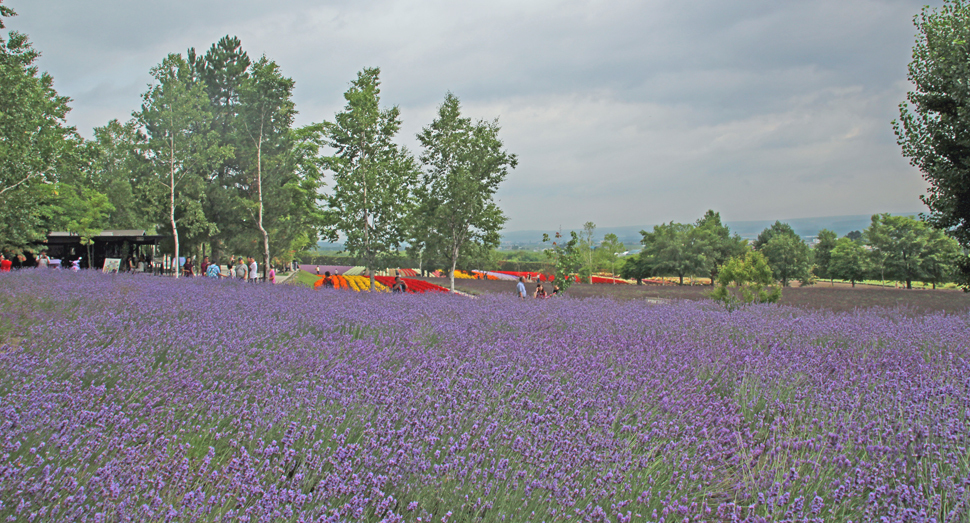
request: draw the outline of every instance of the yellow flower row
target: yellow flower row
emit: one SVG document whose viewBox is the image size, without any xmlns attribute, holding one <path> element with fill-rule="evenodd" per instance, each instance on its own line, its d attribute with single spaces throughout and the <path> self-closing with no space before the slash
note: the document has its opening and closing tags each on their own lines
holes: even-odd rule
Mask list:
<svg viewBox="0 0 970 523">
<path fill-rule="evenodd" d="M 351 289 L 359 292 L 362 291 L 369 291 L 370 287 L 370 278 L 367 276 L 356 275 L 347 276 L 343 276 Z M 387 292 L 389 288 L 377 281 L 375 281 L 375 290 L 382 292 Z"/>
</svg>

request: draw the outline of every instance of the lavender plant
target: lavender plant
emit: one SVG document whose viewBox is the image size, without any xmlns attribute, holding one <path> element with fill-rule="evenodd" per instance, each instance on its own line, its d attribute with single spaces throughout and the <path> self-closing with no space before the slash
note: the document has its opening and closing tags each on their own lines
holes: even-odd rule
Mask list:
<svg viewBox="0 0 970 523">
<path fill-rule="evenodd" d="M 835 314 L 758 304 L 730 313 L 712 302 L 660 305 L 602 300 L 540 300 L 356 293 L 190 279 L 22 271 L 0 277 L 0 519 L 16 521 L 964 521 L 968 519 L 970 380 L 967 315 L 906 315 L 887 310 Z"/>
</svg>

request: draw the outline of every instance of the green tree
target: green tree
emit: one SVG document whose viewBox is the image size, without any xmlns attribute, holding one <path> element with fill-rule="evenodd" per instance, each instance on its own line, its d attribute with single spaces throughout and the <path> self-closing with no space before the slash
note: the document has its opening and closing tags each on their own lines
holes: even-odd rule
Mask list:
<svg viewBox="0 0 970 523">
<path fill-rule="evenodd" d="M 913 280 L 942 278 L 945 273 L 940 265 L 949 259 L 956 258 L 950 256 L 952 244 L 945 241 L 942 234 L 932 230 L 927 223 L 909 216 L 894 216 L 887 214 L 872 215 L 872 222 L 865 232 L 867 242 L 872 248 L 873 258 L 879 265 L 884 274 L 899 281 L 905 281 L 907 289 L 911 289 Z"/>
<path fill-rule="evenodd" d="M 99 235 L 103 230 L 108 221 L 110 214 L 114 209 L 107 196 L 91 188 L 85 187 L 77 187 L 62 183 L 58 183 L 57 188 L 57 197 L 53 206 L 52 221 L 58 228 L 79 236 L 81 244 L 87 247 L 87 253 L 86 264 L 88 268 L 94 268 L 91 248 L 93 244 L 93 238 Z"/>
<path fill-rule="evenodd" d="M 291 164 L 285 160 L 293 145 L 290 132 L 296 111 L 291 99 L 294 81 L 282 75 L 277 64 L 263 57 L 251 65 L 250 73 L 243 82 L 239 95 L 240 104 L 237 128 L 242 137 L 236 156 L 241 157 L 250 175 L 243 187 L 243 198 L 262 238 L 264 279 L 271 263 L 270 250 L 270 238 L 265 219 L 266 209 L 264 194 L 264 185 L 269 189 L 278 188 L 284 185 Z"/>
<path fill-rule="evenodd" d="M 155 204 L 156 216 L 165 216 L 172 231 L 174 246 L 174 260 L 179 260 L 179 224 L 193 233 L 210 233 L 214 228 L 204 215 L 202 204 L 204 184 L 202 174 L 209 166 L 232 154 L 230 148 L 220 146 L 216 135 L 210 127 L 211 114 L 208 109 L 208 102 L 201 85 L 194 78 L 192 69 L 181 55 L 171 54 L 150 71 L 155 81 L 144 95 L 142 109 L 133 115 L 146 132 L 147 138 L 139 147 L 150 165 L 150 179 L 163 191 L 152 191 L 151 197 Z"/>
<path fill-rule="evenodd" d="M 729 228 L 721 222 L 720 214 L 709 209 L 695 224 L 692 234 L 698 243 L 709 268 L 712 285 L 714 286 L 719 268 L 730 259 L 741 255 L 747 251 L 747 241 L 743 239 L 737 234 L 732 235 Z"/>
<path fill-rule="evenodd" d="M 945 0 L 939 8 L 924 7 L 920 15 L 914 18 L 917 36 L 907 77 L 915 89 L 907 94 L 907 102 L 900 104 L 900 118 L 892 123 L 903 154 L 915 167 L 919 168 L 930 187 L 921 198 L 930 210 L 928 220 L 934 226 L 951 233 L 964 248 L 970 247 L 970 84 L 967 80 L 970 75 L 970 6 L 963 0 Z M 970 264 L 963 263 L 961 269 L 965 289 L 970 283 Z"/>
<path fill-rule="evenodd" d="M 488 260 L 490 251 L 499 245 L 501 228 L 507 219 L 493 198 L 500 184 L 506 178 L 509 170 L 517 165 L 517 157 L 503 150 L 503 144 L 498 135 L 500 128 L 497 121 L 472 123 L 471 119 L 462 116 L 459 98 L 449 92 L 439 108 L 437 118 L 416 136 L 424 149 L 419 159 L 424 166 L 421 185 L 416 190 L 418 205 L 416 212 L 416 239 L 411 241 L 429 246 L 448 262 L 451 290 L 454 291 L 454 272 L 462 255 L 468 255 L 470 259 Z"/>
<path fill-rule="evenodd" d="M 406 239 L 409 228 L 408 219 L 414 210 L 413 192 L 419 171 L 413 156 L 405 149 L 394 144 L 392 140 L 400 128 L 400 111 L 396 106 L 386 110 L 380 107 L 379 68 L 367 68 L 360 72 L 344 95 L 347 102 L 344 110 L 335 116 L 335 120 L 324 124 L 328 145 L 335 150 L 335 154 L 324 159 L 324 164 L 333 174 L 333 190 L 326 198 L 329 221 L 343 237 L 345 250 L 362 259 L 370 275 L 370 289 L 374 290 L 374 270 L 378 256 L 398 247 Z"/>
<path fill-rule="evenodd" d="M 563 292 L 569 288 L 574 281 L 574 277 L 583 265 L 582 254 L 579 248 L 580 239 L 575 231 L 570 231 L 570 239 L 566 240 L 562 232 L 557 232 L 552 240 L 547 234 L 543 234 L 542 243 L 552 242 L 552 248 L 545 250 L 546 256 L 554 262 L 554 278 L 553 283 L 558 286 Z"/>
<path fill-rule="evenodd" d="M 857 282 L 865 279 L 870 270 L 870 258 L 864 245 L 847 237 L 838 239 L 830 253 L 830 258 L 828 266 L 828 274 L 830 278 L 837 278 L 850 281 L 852 286 Z"/>
<path fill-rule="evenodd" d="M 72 182 L 92 188 L 106 195 L 112 209 L 106 217 L 106 228 L 123 229 L 151 229 L 154 224 L 146 212 L 141 196 L 137 190 L 137 184 L 144 175 L 147 164 L 144 157 L 138 154 L 138 148 L 145 138 L 138 130 L 137 123 L 133 120 L 123 123 L 112 119 L 107 125 L 94 128 L 95 140 L 86 142 L 89 156 L 88 166 L 80 172 L 81 179 Z"/>
<path fill-rule="evenodd" d="M 761 232 L 754 243 L 754 249 L 763 253 L 777 280 L 781 281 L 783 286 L 787 287 L 790 281 L 796 279 L 801 281 L 803 285 L 810 281 L 811 251 L 805 243 L 793 230 L 789 225 L 776 221 L 773 225 Z"/>
<path fill-rule="evenodd" d="M 826 229 L 821 229 L 818 234 L 818 241 L 813 249 L 814 267 L 815 274 L 818 278 L 825 279 L 833 279 L 830 268 L 831 256 L 831 251 L 835 247 L 837 239 L 836 233 Z"/>
<path fill-rule="evenodd" d="M 626 257 L 620 269 L 620 274 L 622 278 L 636 280 L 638 285 L 642 285 L 642 280 L 653 276 L 653 268 L 648 257 L 646 257 L 639 255 Z"/>
<path fill-rule="evenodd" d="M 579 234 L 579 241 L 578 248 L 583 262 L 579 272 L 581 279 L 586 279 L 588 283 L 592 283 L 592 275 L 595 263 L 594 258 L 594 252 L 595 248 L 594 237 L 596 227 L 595 223 L 589 221 L 584 223 L 582 231 Z"/>
<path fill-rule="evenodd" d="M 654 226 L 653 232 L 641 231 L 643 238 L 641 242 L 644 247 L 639 256 L 646 258 L 644 263 L 652 268 L 655 275 L 674 275 L 679 277 L 679 284 L 683 285 L 684 276 L 697 274 L 708 269 L 708 260 L 704 252 L 705 245 L 692 233 L 694 228 L 692 224 L 671 223 Z"/>
<path fill-rule="evenodd" d="M 58 95 L 53 86 L 53 79 L 48 73 L 40 73 L 35 63 L 39 55 L 24 34 L 12 30 L 6 39 L 0 34 L 0 248 L 18 251 L 44 239 L 50 224 L 47 220 L 56 197 L 52 184 L 57 181 L 59 173 L 67 168 L 75 168 L 79 158 L 78 148 L 81 141 L 74 128 L 67 125 L 65 119 L 69 109 L 70 98 Z M 4 18 L 17 14 L 10 8 L 0 4 L 0 28 L 4 28 Z"/>
<path fill-rule="evenodd" d="M 608 233 L 604 237 L 599 249 L 597 250 L 604 264 L 610 268 L 611 277 L 615 278 L 616 274 L 616 267 L 619 260 L 619 255 L 625 251 L 625 247 L 616 234 L 612 233 Z"/>
<path fill-rule="evenodd" d="M 214 224 L 205 237 L 212 245 L 214 255 L 220 258 L 225 249 L 231 254 L 248 253 L 257 254 L 258 250 L 252 247 L 258 243 L 256 236 L 259 232 L 251 213 L 252 205 L 251 191 L 252 185 L 252 161 L 247 165 L 242 165 L 247 158 L 242 155 L 231 154 L 224 157 L 204 172 L 205 196 L 202 202 L 204 215 Z M 187 51 L 187 60 L 195 76 L 202 84 L 209 101 L 209 111 L 213 114 L 208 123 L 220 146 L 228 149 L 247 148 L 248 137 L 237 121 L 241 107 L 240 96 L 248 79 L 252 62 L 238 38 L 227 35 L 212 45 L 204 55 L 198 55 L 193 47 Z"/>
<path fill-rule="evenodd" d="M 961 263 L 966 257 L 962 255 L 962 250 L 957 241 L 938 229 L 930 229 L 927 240 L 927 250 L 922 260 L 921 267 L 924 281 L 930 282 L 935 290 L 939 284 L 952 280 L 959 269 Z"/>
<path fill-rule="evenodd" d="M 771 286 L 776 281 L 765 257 L 759 251 L 748 251 L 742 255 L 732 258 L 724 264 L 718 276 L 717 287 L 711 294 L 712 298 L 729 306 L 739 304 L 762 303 L 775 303 L 781 298 L 781 288 Z"/>
</svg>

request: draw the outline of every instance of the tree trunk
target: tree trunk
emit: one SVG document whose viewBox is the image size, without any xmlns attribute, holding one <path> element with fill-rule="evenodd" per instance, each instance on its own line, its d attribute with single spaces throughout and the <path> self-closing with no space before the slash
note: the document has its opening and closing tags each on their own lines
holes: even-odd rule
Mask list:
<svg viewBox="0 0 970 523">
<path fill-rule="evenodd" d="M 455 277 L 455 269 L 457 260 L 458 248 L 454 248 L 452 254 L 452 259 L 450 275 L 450 284 L 451 292 L 454 293 L 455 291 L 455 287 L 454 283 Z"/>
<path fill-rule="evenodd" d="M 173 271 L 175 278 L 179 278 L 180 274 L 179 259 L 179 239 L 177 225 L 175 218 L 175 179 L 174 138 L 170 138 L 170 143 L 171 147 L 170 152 L 170 219 L 173 232 L 174 246 L 174 259 L 173 261 L 174 267 Z"/>
<path fill-rule="evenodd" d="M 912 281 L 911 279 L 907 279 L 906 282 L 906 289 L 912 289 Z"/>
<path fill-rule="evenodd" d="M 263 236 L 264 262 L 263 266 L 264 271 L 263 282 L 267 281 L 270 260 L 269 243 L 268 234 L 263 225 L 263 201 L 261 177 L 261 155 L 262 127 L 260 133 L 260 137 L 257 146 L 257 178 L 258 200 L 258 228 Z"/>
<path fill-rule="evenodd" d="M 682 275 L 679 275 L 679 285 L 682 286 L 683 286 L 683 283 L 684 275 L 680 274 Z"/>
</svg>

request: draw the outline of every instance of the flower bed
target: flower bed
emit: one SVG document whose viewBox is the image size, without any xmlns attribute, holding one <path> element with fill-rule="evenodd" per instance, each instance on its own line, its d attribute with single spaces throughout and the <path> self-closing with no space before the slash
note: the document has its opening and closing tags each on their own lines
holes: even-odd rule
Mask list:
<svg viewBox="0 0 970 523">
<path fill-rule="evenodd" d="M 334 289 L 338 289 L 360 291 L 370 291 L 370 282 L 369 277 L 356 275 L 347 276 L 341 275 L 330 276 L 334 284 Z M 375 277 L 375 291 L 388 291 L 388 288 L 376 279 L 381 277 Z M 318 289 L 323 287 L 325 277 L 322 277 L 314 283 L 314 288 Z"/>
<path fill-rule="evenodd" d="M 591 283 L 596 284 L 630 284 L 631 282 L 622 279 L 616 278 L 593 275 L 591 278 Z"/>
<path fill-rule="evenodd" d="M 450 291 L 444 287 L 421 280 L 409 278 L 402 278 L 402 281 L 407 284 L 409 294 L 410 293 L 443 292 L 447 293 Z M 395 278 L 387 276 L 378 276 L 374 277 L 389 289 L 393 286 Z"/>
</svg>

